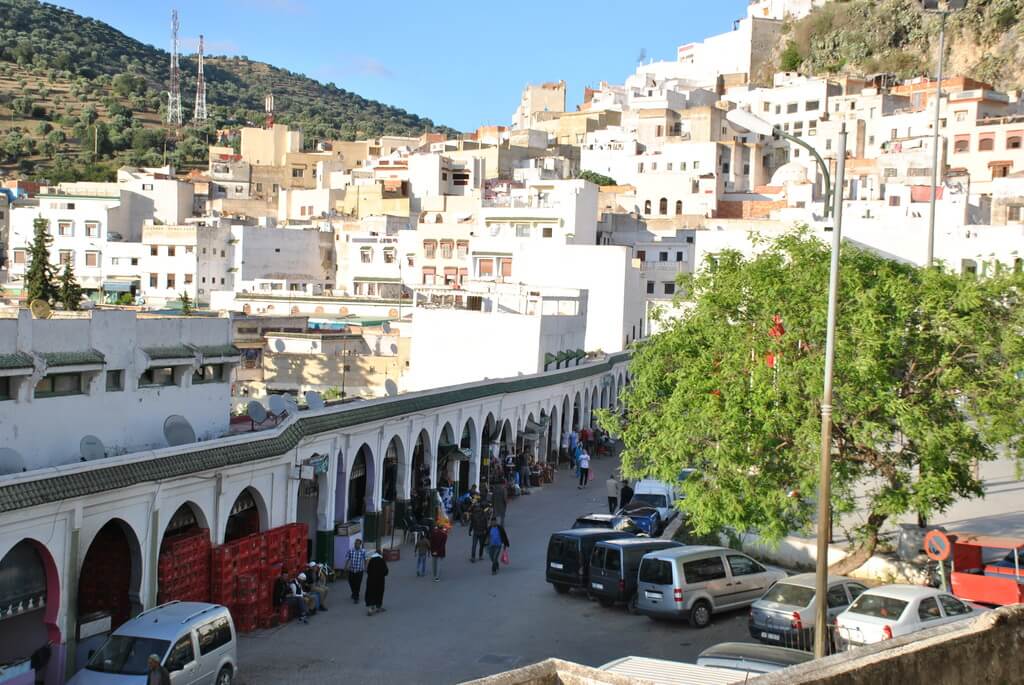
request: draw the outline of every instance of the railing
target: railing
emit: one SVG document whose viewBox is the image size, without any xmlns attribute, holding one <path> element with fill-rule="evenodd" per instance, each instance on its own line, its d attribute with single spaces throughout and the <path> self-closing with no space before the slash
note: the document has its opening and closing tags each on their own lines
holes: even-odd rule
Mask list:
<svg viewBox="0 0 1024 685">
<path fill-rule="evenodd" d="M 483 200 L 482 206 L 486 208 L 544 209 L 551 209 L 556 208 L 558 204 L 549 200 L 533 196 L 527 198 L 510 196 L 499 196 L 492 198 Z"/>
</svg>

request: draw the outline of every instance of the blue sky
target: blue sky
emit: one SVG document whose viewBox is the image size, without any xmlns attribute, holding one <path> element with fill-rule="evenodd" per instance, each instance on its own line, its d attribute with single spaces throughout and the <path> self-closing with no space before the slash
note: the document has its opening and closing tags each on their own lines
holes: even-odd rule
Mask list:
<svg viewBox="0 0 1024 685">
<path fill-rule="evenodd" d="M 604 80 L 619 84 L 633 69 L 642 48 L 653 59 L 673 59 L 677 45 L 729 30 L 734 19 L 744 16 L 747 0 L 674 0 L 669 2 L 596 0 L 521 0 L 515 3 L 488 3 L 464 1 L 396 0 L 389 2 L 352 2 L 348 0 L 256 0 L 56 0 L 58 4 L 107 22 L 130 36 L 165 49 L 169 48 L 169 17 L 171 6 L 179 9 L 184 50 L 193 51 L 197 35 L 205 33 L 207 53 L 244 55 L 321 80 L 465 131 L 482 124 L 508 124 L 525 83 L 565 79 L 570 110 L 581 100 L 584 87 Z"/>
</svg>

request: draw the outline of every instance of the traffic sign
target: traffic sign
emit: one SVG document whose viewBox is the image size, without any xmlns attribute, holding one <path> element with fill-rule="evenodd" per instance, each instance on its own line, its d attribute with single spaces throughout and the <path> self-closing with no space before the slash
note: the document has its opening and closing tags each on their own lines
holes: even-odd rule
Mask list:
<svg viewBox="0 0 1024 685">
<path fill-rule="evenodd" d="M 926 553 L 929 558 L 935 561 L 945 561 L 950 557 L 952 549 L 952 543 L 946 534 L 940 530 L 936 529 L 927 533 L 924 539 L 924 548 Z"/>
</svg>

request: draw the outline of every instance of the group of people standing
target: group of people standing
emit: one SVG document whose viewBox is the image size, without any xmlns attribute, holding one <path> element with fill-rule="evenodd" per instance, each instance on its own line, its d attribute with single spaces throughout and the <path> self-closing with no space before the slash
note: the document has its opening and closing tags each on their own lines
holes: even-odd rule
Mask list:
<svg viewBox="0 0 1024 685">
<path fill-rule="evenodd" d="M 315 562 L 310 562 L 305 570 L 291 577 L 284 569 L 275 583 L 273 598 L 273 606 L 277 608 L 284 604 L 288 605 L 302 624 L 308 623 L 308 617 L 320 611 L 328 611 L 326 603 L 329 590 L 327 586 L 326 571 Z"/>
<path fill-rule="evenodd" d="M 606 481 L 606 485 L 608 498 L 609 512 L 613 514 L 620 508 L 626 506 L 631 500 L 634 492 L 628 480 L 624 478 L 621 479 L 613 473 Z"/>
<path fill-rule="evenodd" d="M 591 454 L 595 446 L 595 433 L 584 426 L 578 431 L 574 430 L 563 433 L 560 447 L 563 457 L 568 460 L 577 473 L 578 479 L 578 489 L 584 489 L 590 480 L 590 462 Z"/>
<path fill-rule="evenodd" d="M 460 524 L 468 526 L 471 543 L 471 564 L 484 559 L 485 548 L 491 562 L 491 573 L 496 576 L 500 567 L 500 561 L 508 562 L 509 539 L 504 527 L 507 505 L 505 490 L 506 486 L 503 481 L 490 492 L 479 493 L 475 485 L 459 500 L 461 515 L 455 518 Z M 427 556 L 431 556 L 434 581 L 440 583 L 440 569 L 447 550 L 448 532 L 445 527 L 434 524 L 426 534 L 419 534 L 415 547 L 417 576 L 425 576 L 427 572 Z"/>
</svg>

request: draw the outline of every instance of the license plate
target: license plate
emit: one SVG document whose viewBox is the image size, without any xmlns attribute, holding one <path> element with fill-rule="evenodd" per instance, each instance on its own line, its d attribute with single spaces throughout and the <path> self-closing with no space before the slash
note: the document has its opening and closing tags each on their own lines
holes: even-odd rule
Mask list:
<svg viewBox="0 0 1024 685">
<path fill-rule="evenodd" d="M 550 567 L 559 570 L 563 570 L 563 564 L 555 562 L 550 562 Z"/>
<path fill-rule="evenodd" d="M 645 591 L 645 595 L 647 599 L 656 600 L 660 600 L 663 598 L 663 594 L 660 592 L 655 592 Z"/>
<path fill-rule="evenodd" d="M 604 589 L 604 585 L 602 583 L 592 582 L 591 584 L 593 588 L 602 590 Z"/>
<path fill-rule="evenodd" d="M 782 637 L 778 634 L 765 632 L 761 632 L 760 636 L 762 639 L 766 639 L 776 641 L 780 641 Z"/>
</svg>

